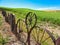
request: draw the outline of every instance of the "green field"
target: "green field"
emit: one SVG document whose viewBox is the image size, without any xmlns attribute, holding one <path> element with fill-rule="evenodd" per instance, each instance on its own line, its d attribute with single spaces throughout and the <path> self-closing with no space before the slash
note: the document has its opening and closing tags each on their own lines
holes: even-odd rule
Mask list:
<svg viewBox="0 0 60 45">
<path fill-rule="evenodd" d="M 60 25 L 60 11 L 56 10 L 58 11 L 45 11 L 35 10 L 24 8 L 8 8 L 0 7 L 0 9 L 3 9 L 10 12 L 14 13 L 16 17 L 16 19 L 21 18 L 21 19 L 25 18 L 25 17 L 28 12 L 33 12 L 37 15 L 38 21 L 39 23 L 41 21 L 50 22 L 57 25 Z"/>
</svg>

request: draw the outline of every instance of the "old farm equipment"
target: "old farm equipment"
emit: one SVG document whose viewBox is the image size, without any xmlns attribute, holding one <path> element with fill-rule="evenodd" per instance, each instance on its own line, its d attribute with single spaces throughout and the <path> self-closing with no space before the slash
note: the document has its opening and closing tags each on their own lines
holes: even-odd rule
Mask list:
<svg viewBox="0 0 60 45">
<path fill-rule="evenodd" d="M 16 22 L 15 15 L 11 14 L 6 15 L 8 14 L 5 13 L 7 12 L 2 10 L 2 14 L 5 18 L 5 20 L 9 25 L 10 23 L 12 33 L 14 33 L 18 40 L 21 40 L 19 41 L 23 43 L 23 45 L 60 45 L 59 42 L 60 42 L 60 38 L 59 38 L 56 40 L 52 33 L 48 30 L 44 28 L 42 28 L 39 26 L 38 25 L 37 21 L 37 17 L 35 13 L 31 12 L 29 12 L 26 16 L 24 20 L 20 19 L 17 20 L 17 24 Z"/>
</svg>

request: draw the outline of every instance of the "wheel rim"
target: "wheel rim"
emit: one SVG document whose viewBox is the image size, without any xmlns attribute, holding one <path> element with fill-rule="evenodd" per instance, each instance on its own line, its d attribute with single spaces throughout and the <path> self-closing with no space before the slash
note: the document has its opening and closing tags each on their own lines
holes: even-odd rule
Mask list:
<svg viewBox="0 0 60 45">
<path fill-rule="evenodd" d="M 32 27 L 33 29 L 36 24 L 37 22 L 37 17 L 35 13 L 29 12 L 27 15 L 25 20 L 27 31 L 31 29 Z"/>
</svg>

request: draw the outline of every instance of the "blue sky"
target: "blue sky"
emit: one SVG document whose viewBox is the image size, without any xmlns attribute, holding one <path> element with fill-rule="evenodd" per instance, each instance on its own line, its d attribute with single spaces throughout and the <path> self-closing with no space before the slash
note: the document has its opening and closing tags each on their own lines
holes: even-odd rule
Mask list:
<svg viewBox="0 0 60 45">
<path fill-rule="evenodd" d="M 4 6 L 5 7 L 18 8 L 24 8 L 35 9 L 39 10 L 52 9 L 52 10 L 56 9 L 60 10 L 60 0 L 0 0 L 0 6 L 3 7 Z"/>
</svg>

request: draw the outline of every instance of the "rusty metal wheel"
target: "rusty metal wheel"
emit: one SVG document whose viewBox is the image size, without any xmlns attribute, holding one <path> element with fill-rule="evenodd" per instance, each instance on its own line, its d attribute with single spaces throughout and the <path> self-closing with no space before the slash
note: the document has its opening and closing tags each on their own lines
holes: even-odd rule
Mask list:
<svg viewBox="0 0 60 45">
<path fill-rule="evenodd" d="M 19 19 L 17 21 L 17 31 L 18 33 L 23 32 L 26 30 L 25 20 Z"/>
<path fill-rule="evenodd" d="M 25 22 L 26 24 L 27 31 L 29 32 L 30 29 L 35 27 L 35 26 L 37 22 L 37 17 L 35 13 L 31 12 L 29 12 L 26 16 Z"/>
<path fill-rule="evenodd" d="M 27 45 L 31 45 L 30 42 L 30 35 L 37 22 L 37 17 L 35 13 L 31 12 L 30 12 L 26 15 L 25 22 L 27 30 Z"/>
<path fill-rule="evenodd" d="M 24 31 L 26 29 L 25 26 L 25 21 L 24 21 L 20 19 L 18 19 L 17 24 L 17 37 L 19 37 L 19 39 L 23 45 L 26 45 L 26 35 Z"/>
<path fill-rule="evenodd" d="M 55 45 L 55 41 L 56 41 L 53 35 L 49 30 L 41 28 L 38 26 L 36 26 L 32 32 L 32 34 L 31 34 L 34 41 L 35 39 L 35 44 L 38 45 Z"/>
</svg>

